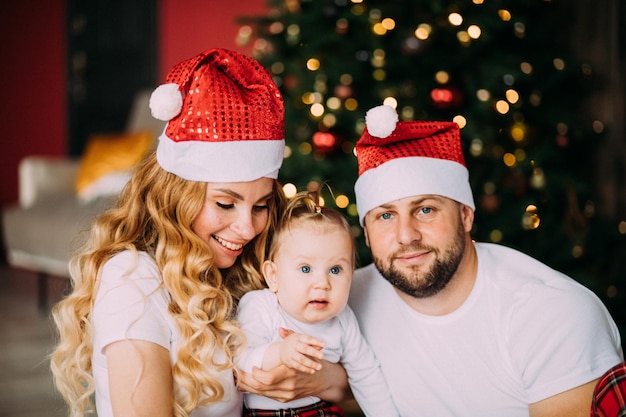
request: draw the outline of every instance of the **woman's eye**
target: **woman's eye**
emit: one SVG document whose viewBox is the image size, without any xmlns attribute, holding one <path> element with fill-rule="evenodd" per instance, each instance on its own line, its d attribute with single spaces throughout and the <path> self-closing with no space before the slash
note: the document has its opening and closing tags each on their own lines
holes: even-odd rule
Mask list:
<svg viewBox="0 0 626 417">
<path fill-rule="evenodd" d="M 216 205 L 220 208 L 225 210 L 234 208 L 234 204 L 223 204 L 225 203 L 216 202 Z"/>
<path fill-rule="evenodd" d="M 424 207 L 420 209 L 420 212 L 423 214 L 428 214 L 432 213 L 432 208 L 428 207 Z"/>
<path fill-rule="evenodd" d="M 305 273 L 309 273 L 311 270 L 310 266 L 301 266 L 300 268 L 300 272 Z"/>
<path fill-rule="evenodd" d="M 270 209 L 268 205 L 256 205 L 252 207 L 255 212 L 262 212 Z"/>
<path fill-rule="evenodd" d="M 336 266 L 337 267 L 333 267 L 330 269 L 330 273 L 336 275 L 340 273 L 342 269 L 340 267 Z"/>
<path fill-rule="evenodd" d="M 380 215 L 380 218 L 386 220 L 387 220 L 391 218 L 391 214 L 389 213 L 384 213 Z"/>
</svg>

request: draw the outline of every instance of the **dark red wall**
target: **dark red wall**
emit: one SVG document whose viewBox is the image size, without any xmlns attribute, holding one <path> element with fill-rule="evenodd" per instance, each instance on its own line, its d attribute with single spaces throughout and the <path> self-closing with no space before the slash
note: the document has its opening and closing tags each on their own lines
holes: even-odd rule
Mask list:
<svg viewBox="0 0 626 417">
<path fill-rule="evenodd" d="M 23 157 L 30 154 L 63 155 L 66 150 L 65 49 L 65 0 L 27 0 L 5 2 L 0 13 L 0 86 L 0 205 L 17 200 L 17 163 Z"/>
<path fill-rule="evenodd" d="M 0 15 L 0 84 L 0 206 L 17 201 L 17 169 L 19 160 L 28 155 L 65 155 L 67 150 L 66 141 L 67 123 L 66 100 L 66 71 L 65 0 L 23 0 L 7 2 L 3 6 Z M 238 16 L 265 13 L 265 0 L 210 1 L 202 0 L 159 0 L 160 7 L 159 26 L 159 72 L 161 81 L 169 69 L 178 62 L 211 47 L 224 47 L 248 53 L 252 48 L 237 46 L 235 40 L 239 27 L 235 20 Z"/>
<path fill-rule="evenodd" d="M 177 63 L 211 47 L 223 47 L 245 53 L 250 53 L 251 47 L 239 47 L 235 41 L 240 25 L 234 22 L 236 18 L 243 15 L 256 15 L 266 13 L 266 0 L 222 0 L 218 1 L 196 0 L 161 0 L 160 33 L 160 69 L 161 79 L 163 79 L 171 67 Z"/>
</svg>

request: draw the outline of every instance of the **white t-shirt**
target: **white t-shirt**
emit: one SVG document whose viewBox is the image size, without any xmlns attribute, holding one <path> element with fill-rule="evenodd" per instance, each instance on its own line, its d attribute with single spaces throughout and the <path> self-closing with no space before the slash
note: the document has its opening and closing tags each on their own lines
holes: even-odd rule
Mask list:
<svg viewBox="0 0 626 417">
<path fill-rule="evenodd" d="M 103 267 L 100 286 L 97 292 L 92 316 L 93 336 L 93 355 L 92 359 L 93 373 L 96 385 L 96 405 L 98 417 L 113 417 L 113 412 L 111 407 L 107 364 L 103 349 L 113 342 L 130 339 L 153 342 L 169 350 L 172 364 L 175 362 L 180 336 L 177 326 L 168 312 L 168 306 L 171 299 L 170 295 L 162 284 L 162 277 L 153 259 L 145 253 L 139 252 L 136 259 L 129 250 L 118 254 L 109 260 Z M 227 370 L 220 375 L 225 394 L 224 401 L 194 410 L 191 415 L 195 417 L 211 416 L 240 417 L 242 408 L 242 398 L 235 386 L 232 370 Z"/>
<path fill-rule="evenodd" d="M 389 391 L 376 359 L 360 332 L 356 318 L 350 308 L 346 306 L 338 315 L 323 322 L 314 324 L 301 322 L 288 315 L 281 307 L 275 294 L 268 289 L 247 292 L 239 302 L 238 318 L 248 339 L 248 348 L 241 356 L 238 366 L 246 372 L 251 372 L 253 366 L 261 368 L 264 355 L 270 344 L 280 340 L 279 331 L 280 327 L 321 339 L 325 344 L 323 349 L 324 359 L 332 363 L 341 362 L 346 371 L 351 388 L 355 397 L 365 414 L 369 416 L 386 417 L 397 416 Z M 246 393 L 244 397 L 247 408 L 266 409 L 270 410 L 302 407 L 320 401 L 315 397 L 308 397 L 285 403 L 279 402 L 266 397 Z"/>
<path fill-rule="evenodd" d="M 528 405 L 581 385 L 599 377 L 612 366 L 623 360 L 618 330 L 606 309 L 593 293 L 566 276 L 517 251 L 493 244 L 475 244 L 478 257 L 477 280 L 471 293 L 462 306 L 452 313 L 441 316 L 430 316 L 418 313 L 401 300 L 392 286 L 371 265 L 356 271 L 349 303 L 357 316 L 363 333 L 378 358 L 396 406 L 402 416 L 473 417 L 506 417 L 528 416 Z"/>
</svg>

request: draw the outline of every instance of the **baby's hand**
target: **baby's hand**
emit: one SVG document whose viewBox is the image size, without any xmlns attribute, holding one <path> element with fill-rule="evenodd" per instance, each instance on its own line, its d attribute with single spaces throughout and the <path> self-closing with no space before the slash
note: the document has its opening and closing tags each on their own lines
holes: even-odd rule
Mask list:
<svg viewBox="0 0 626 417">
<path fill-rule="evenodd" d="M 279 351 L 280 362 L 293 369 L 303 372 L 311 374 L 321 369 L 322 365 L 318 360 L 324 359 L 321 350 L 325 343 L 321 340 L 307 335 L 296 333 L 291 333 L 280 342 Z"/>
</svg>

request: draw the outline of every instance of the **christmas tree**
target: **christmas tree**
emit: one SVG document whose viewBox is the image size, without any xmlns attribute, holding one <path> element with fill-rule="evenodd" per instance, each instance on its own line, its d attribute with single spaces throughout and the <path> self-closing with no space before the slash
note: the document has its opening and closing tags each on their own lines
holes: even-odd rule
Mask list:
<svg viewBox="0 0 626 417">
<path fill-rule="evenodd" d="M 396 108 L 401 120 L 452 120 L 460 125 L 477 208 L 473 236 L 478 241 L 495 242 L 514 247 L 581 281 L 602 296 L 619 322 L 622 318 L 624 268 L 606 260 L 608 247 L 617 257 L 626 255 L 624 237 L 612 223 L 595 215 L 592 177 L 593 152 L 601 141 L 604 128 L 601 122 L 586 120 L 580 109 L 594 81 L 594 69 L 571 52 L 566 41 L 567 13 L 557 0 L 286 0 L 269 2 L 270 14 L 241 18 L 240 41 L 253 43 L 254 57 L 271 71 L 285 98 L 287 151 L 280 178 L 288 192 L 327 183 L 332 191 L 326 193 L 326 204 L 340 208 L 355 225 L 361 265 L 371 260 L 360 233 L 353 190 L 357 172 L 354 144 L 364 127 L 364 114 L 371 108 L 385 103 Z"/>
</svg>

